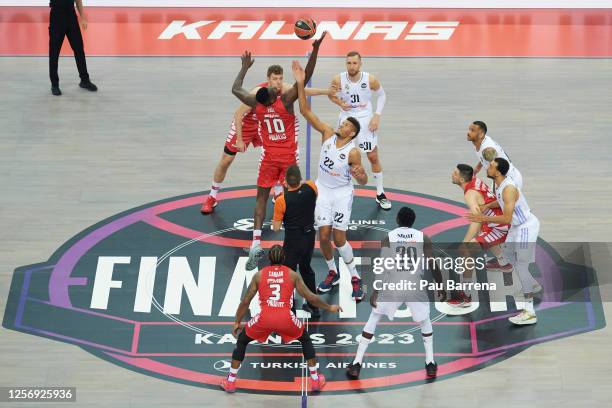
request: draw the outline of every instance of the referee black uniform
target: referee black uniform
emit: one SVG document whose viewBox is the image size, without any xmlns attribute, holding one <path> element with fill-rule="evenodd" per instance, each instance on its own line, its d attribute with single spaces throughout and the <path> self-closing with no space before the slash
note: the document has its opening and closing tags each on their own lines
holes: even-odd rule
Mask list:
<svg viewBox="0 0 612 408">
<path fill-rule="evenodd" d="M 306 285 L 312 292 L 316 293 L 315 273 L 311 267 L 311 263 L 315 242 L 316 232 L 314 226 L 314 217 L 317 194 L 317 187 L 311 179 L 301 184 L 301 175 L 298 166 L 294 165 L 288 168 L 286 178 L 289 187 L 285 189 L 283 194 L 276 199 L 273 220 L 276 229 L 280 228 L 280 222 L 284 224 L 285 234 L 283 246 L 285 254 L 284 265 L 300 273 Z M 320 316 L 318 309 L 309 304 L 312 318 Z"/>
<path fill-rule="evenodd" d="M 61 48 L 65 37 L 67 37 L 71 47 L 73 49 L 77 67 L 81 81 L 79 86 L 90 91 L 96 91 L 98 87 L 91 83 L 87 69 L 82 35 L 80 30 L 79 23 L 74 6 L 75 0 L 50 0 L 49 47 L 49 73 L 52 86 L 52 93 L 55 95 L 62 95 L 59 87 L 58 62 Z M 83 18 L 81 0 L 77 0 L 77 3 L 80 8 L 81 18 Z"/>
</svg>

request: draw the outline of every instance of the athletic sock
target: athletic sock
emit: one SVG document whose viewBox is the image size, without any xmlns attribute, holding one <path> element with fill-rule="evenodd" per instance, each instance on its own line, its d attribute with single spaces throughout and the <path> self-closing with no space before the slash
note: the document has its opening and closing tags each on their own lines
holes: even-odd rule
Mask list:
<svg viewBox="0 0 612 408">
<path fill-rule="evenodd" d="M 216 199 L 217 194 L 219 191 L 221 187 L 222 183 L 217 183 L 213 181 L 211 186 L 209 195 L 214 198 Z"/>
<path fill-rule="evenodd" d="M 239 368 L 230 368 L 230 371 L 227 378 L 229 382 L 234 382 L 236 379 Z"/>
<path fill-rule="evenodd" d="M 358 273 L 356 267 L 354 259 L 353 250 L 350 244 L 347 241 L 342 247 L 338 247 L 338 250 L 350 273 L 351 277 L 355 277 L 360 278 Z"/>
<path fill-rule="evenodd" d="M 533 298 L 526 298 L 525 301 L 525 310 L 531 314 L 531 315 L 535 315 L 534 305 L 533 300 Z"/>
<path fill-rule="evenodd" d="M 328 270 L 332 270 L 336 272 L 337 274 L 337 270 L 334 258 L 332 256 L 332 259 L 328 260 L 326 260 L 327 266 L 328 266 Z"/>
<path fill-rule="evenodd" d="M 377 193 L 377 195 L 383 194 L 384 193 L 383 182 L 383 175 L 382 171 L 377 173 L 373 172 L 372 175 L 375 181 Z"/>
<path fill-rule="evenodd" d="M 364 355 L 371 340 L 366 338 L 362 336 L 359 342 L 358 348 L 354 359 L 353 364 L 361 364 L 363 360 Z"/>
<path fill-rule="evenodd" d="M 260 229 L 254 229 L 253 232 L 253 241 L 251 247 L 260 246 L 260 242 L 262 233 L 262 230 Z"/>
<path fill-rule="evenodd" d="M 312 380 L 316 381 L 319 379 L 318 372 L 318 363 L 313 366 L 310 366 L 308 367 L 310 375 L 312 379 Z"/>
<path fill-rule="evenodd" d="M 502 253 L 501 255 L 496 257 L 498 261 L 499 265 L 504 266 L 505 266 L 510 263 L 509 262 L 508 258 Z"/>
<path fill-rule="evenodd" d="M 423 336 L 423 340 L 425 351 L 425 358 L 426 364 L 428 364 L 434 362 L 433 343 L 433 333 L 429 336 Z"/>
</svg>

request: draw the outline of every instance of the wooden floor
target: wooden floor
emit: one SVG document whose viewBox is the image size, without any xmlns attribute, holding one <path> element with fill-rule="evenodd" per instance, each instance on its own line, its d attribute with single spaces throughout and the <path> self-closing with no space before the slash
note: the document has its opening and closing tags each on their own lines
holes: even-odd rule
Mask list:
<svg viewBox="0 0 612 408">
<path fill-rule="evenodd" d="M 208 189 L 237 101 L 229 91 L 239 64 L 239 58 L 89 58 L 91 78 L 101 89 L 96 95 L 79 89 L 74 60 L 64 57 L 59 64 L 63 97 L 50 96 L 46 58 L 0 58 L 0 98 L 0 184 L 2 188 L 0 208 L 0 315 L 4 314 L 5 301 L 14 267 L 44 260 L 69 237 L 103 218 L 138 205 L 171 196 Z M 476 163 L 474 152 L 466 140 L 467 125 L 475 119 L 487 122 L 490 135 L 502 144 L 525 177 L 524 191 L 534 212 L 541 221 L 541 236 L 548 241 L 609 241 L 612 222 L 609 209 L 612 198 L 612 60 L 479 58 L 367 59 L 363 68 L 378 75 L 387 93 L 387 103 L 378 133 L 386 186 L 461 200 L 460 190 L 450 183 L 450 171 L 458 162 Z M 389 407 L 393 406 L 432 407 L 461 405 L 483 405 L 494 399 L 499 407 L 581 407 L 612 406 L 610 345 L 612 330 L 606 329 L 535 346 L 510 359 L 480 371 L 438 383 L 392 391 L 348 396 L 320 396 L 309 400 L 311 406 Z M 148 377 L 105 362 L 72 346 L 8 330 L 0 329 L 0 385 L 69 385 L 78 387 L 78 403 L 66 406 L 110 407 L 257 406 L 279 407 L 298 406 L 299 398 L 246 395 L 231 396 Z M 226 185 L 253 184 L 258 155 L 252 151 L 236 159 Z M 317 65 L 313 86 L 325 86 L 333 74 L 343 69 L 341 59 L 323 58 Z M 291 60 L 258 58 L 245 83 L 252 85 L 264 79 L 266 65 L 280 62 L 288 71 Z M 335 123 L 336 111 L 326 98 L 315 100 L 313 109 L 330 123 Z M 595 255 L 599 263 L 610 257 L 609 244 Z M 319 142 L 314 134 L 312 163 L 318 160 Z M 604 299 L 611 299 L 610 286 L 602 288 Z M 605 311 L 610 317 L 612 309 L 606 302 Z"/>
</svg>

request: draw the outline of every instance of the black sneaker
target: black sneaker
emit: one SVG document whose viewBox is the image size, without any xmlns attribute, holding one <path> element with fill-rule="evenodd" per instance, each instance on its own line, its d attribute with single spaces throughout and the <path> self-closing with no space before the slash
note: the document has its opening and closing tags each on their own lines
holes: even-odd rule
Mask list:
<svg viewBox="0 0 612 408">
<path fill-rule="evenodd" d="M 51 89 L 51 93 L 56 96 L 61 96 L 62 94 L 61 90 L 60 90 L 59 86 L 52 86 Z"/>
<path fill-rule="evenodd" d="M 376 201 L 381 209 L 385 210 L 386 211 L 391 210 L 392 206 L 391 202 L 387 199 L 385 194 L 383 193 L 381 194 L 376 196 Z"/>
<path fill-rule="evenodd" d="M 86 89 L 91 92 L 95 92 L 98 90 L 97 86 L 90 81 L 81 81 L 79 84 L 80 87 L 84 89 Z"/>
<path fill-rule="evenodd" d="M 358 379 L 360 374 L 361 366 L 360 362 L 355 364 L 351 364 L 347 367 L 347 371 L 346 374 L 349 379 Z"/>
<path fill-rule="evenodd" d="M 426 366 L 425 366 L 427 378 L 435 378 L 437 375 L 437 364 L 434 362 L 433 362 L 426 364 Z"/>
</svg>

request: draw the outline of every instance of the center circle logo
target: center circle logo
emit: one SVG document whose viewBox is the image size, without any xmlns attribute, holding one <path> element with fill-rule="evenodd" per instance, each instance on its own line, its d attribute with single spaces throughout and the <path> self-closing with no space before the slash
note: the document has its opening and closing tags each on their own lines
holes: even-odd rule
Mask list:
<svg viewBox="0 0 612 408">
<path fill-rule="evenodd" d="M 202 216 L 198 210 L 206 194 L 198 193 L 163 200 L 132 209 L 95 224 L 66 242 L 45 262 L 15 269 L 2 326 L 13 330 L 75 345 L 99 358 L 140 373 L 186 384 L 219 389 L 218 384 L 228 371 L 236 341 L 231 332 L 235 311 L 254 272 L 245 268 L 253 225 L 254 187 L 239 187 L 219 193 L 220 205 L 212 215 Z M 510 357 L 535 344 L 600 328 L 605 325 L 598 293 L 587 289 L 581 302 L 563 302 L 560 290 L 546 293 L 538 312 L 539 319 L 546 320 L 547 315 L 572 315 L 572 319 L 556 319 L 555 323 L 509 331 L 506 318 L 516 310 L 513 302 L 493 302 L 486 293 L 480 293 L 479 308 L 463 316 L 447 316 L 441 304 L 431 308 L 439 381 L 478 370 Z M 339 303 L 344 309 L 340 315 L 323 314 L 321 320 L 307 322 L 322 373 L 327 377 L 326 393 L 348 393 L 374 391 L 411 386 L 428 382 L 423 368 L 424 354 L 418 326 L 410 319 L 408 310 L 398 310 L 398 318 L 380 325 L 366 355 L 359 382 L 346 380 L 345 371 L 353 356 L 371 309 L 367 301 L 356 305 L 347 293 L 337 290 L 321 296 L 330 303 Z M 239 392 L 297 394 L 301 393 L 302 354 L 299 342 L 284 344 L 272 334 L 265 343 L 251 343 L 241 368 L 238 382 Z M 460 203 L 427 195 L 390 189 L 386 195 L 398 208 L 404 205 L 412 207 L 417 215 L 415 227 L 422 230 L 436 242 L 456 242 L 462 239 L 467 223 L 463 216 L 467 209 Z M 395 225 L 396 211 L 379 211 L 374 202 L 375 189 L 356 188 L 348 236 L 358 262 L 371 242 L 379 242 Z M 545 287 L 562 288 L 567 269 L 551 245 L 539 240 L 535 265 Z M 275 233 L 265 224 L 261 243 L 266 249 L 282 240 L 282 233 Z M 328 273 L 324 261 L 316 248 L 312 266 L 320 280 Z M 258 305 L 251 303 L 251 314 L 257 311 Z M 267 214 L 273 214 L 270 202 Z"/>
</svg>

